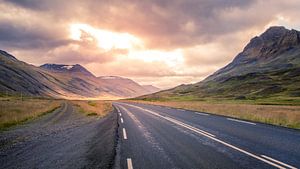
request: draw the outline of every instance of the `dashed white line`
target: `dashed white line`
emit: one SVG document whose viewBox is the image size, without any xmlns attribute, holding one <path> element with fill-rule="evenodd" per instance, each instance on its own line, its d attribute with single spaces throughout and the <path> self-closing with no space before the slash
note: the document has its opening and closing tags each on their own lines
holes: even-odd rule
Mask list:
<svg viewBox="0 0 300 169">
<path fill-rule="evenodd" d="M 123 137 L 126 141 L 127 137 L 127 134 L 125 128 L 123 128 Z"/>
<path fill-rule="evenodd" d="M 127 104 L 126 105 L 140 109 L 148 112 L 154 115 L 158 116 L 176 124 L 191 130 L 200 134 L 211 139 L 224 145 L 238 151 L 254 158 L 261 161 L 278 168 L 281 169 L 286 169 L 285 167 L 281 166 L 283 164 L 288 165 L 284 163 L 273 159 L 271 161 L 271 157 L 270 159 L 266 158 L 266 156 L 263 158 L 259 156 L 242 149 L 230 144 L 223 141 L 217 138 L 215 138 L 215 136 L 209 133 L 194 127 L 179 121 L 169 117 L 165 117 L 153 111 L 136 106 Z M 292 169 L 294 169 L 293 167 Z M 275 162 L 277 163 L 274 163 Z"/>
<path fill-rule="evenodd" d="M 288 167 L 292 169 L 297 169 L 297 168 L 288 164 L 282 162 L 274 159 L 265 155 L 260 155 L 263 157 L 267 159 L 282 165 L 286 167 Z"/>
<path fill-rule="evenodd" d="M 120 114 L 119 112 L 119 116 L 122 116 L 121 112 Z"/>
<path fill-rule="evenodd" d="M 121 122 L 122 124 L 124 122 L 122 116 L 120 120 Z"/>
<path fill-rule="evenodd" d="M 199 115 L 209 116 L 209 114 L 197 112 L 194 112 Z"/>
<path fill-rule="evenodd" d="M 227 118 L 227 120 L 238 122 L 243 123 L 254 125 L 256 125 L 256 123 L 249 122 L 241 120 L 234 119 L 230 118 Z"/>
<path fill-rule="evenodd" d="M 128 169 L 133 169 L 132 161 L 131 158 L 127 158 L 127 165 Z"/>
</svg>

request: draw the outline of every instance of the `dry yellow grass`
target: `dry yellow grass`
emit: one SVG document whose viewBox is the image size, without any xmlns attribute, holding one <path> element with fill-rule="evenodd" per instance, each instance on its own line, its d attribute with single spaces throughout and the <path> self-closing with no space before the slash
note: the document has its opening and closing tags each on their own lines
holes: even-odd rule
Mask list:
<svg viewBox="0 0 300 169">
<path fill-rule="evenodd" d="M 159 105 L 185 109 L 215 114 L 227 116 L 236 118 L 241 119 L 265 123 L 282 126 L 292 128 L 300 129 L 300 106 L 288 106 L 266 105 L 255 105 L 243 104 L 215 103 L 211 103 L 195 101 L 183 101 L 179 102 L 173 101 L 161 102 L 139 101 L 133 101 L 138 102 L 149 104 Z"/>
<path fill-rule="evenodd" d="M 74 105 L 78 108 L 79 112 L 81 112 L 89 116 L 97 115 L 98 116 L 103 117 L 108 114 L 108 113 L 112 111 L 113 107 L 112 108 L 112 103 L 109 101 L 96 100 L 90 101 L 81 100 L 77 100 L 75 101 L 71 101 L 73 104 Z"/>
<path fill-rule="evenodd" d="M 0 129 L 4 129 L 11 126 L 21 123 L 30 119 L 32 119 L 52 111 L 57 108 L 61 105 L 61 101 L 57 100 L 35 99 L 24 99 L 23 101 L 19 99 L 11 98 L 8 98 L 4 99 L 0 99 Z"/>
</svg>

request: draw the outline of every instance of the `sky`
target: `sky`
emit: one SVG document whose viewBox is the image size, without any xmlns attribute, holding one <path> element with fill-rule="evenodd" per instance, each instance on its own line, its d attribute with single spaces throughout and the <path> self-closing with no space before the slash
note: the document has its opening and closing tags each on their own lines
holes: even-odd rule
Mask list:
<svg viewBox="0 0 300 169">
<path fill-rule="evenodd" d="M 300 0 L 290 0 L 286 1 L 276 0 L 108 0 L 69 0 L 65 1 L 59 0 L 0 0 L 0 49 L 9 52 L 21 60 L 37 66 L 46 63 L 69 64 L 81 64 L 97 76 L 106 76 L 111 75 L 131 78 L 141 84 L 151 84 L 164 89 L 174 87 L 178 85 L 198 82 L 229 63 L 254 36 L 258 36 L 271 26 L 281 25 L 289 29 L 300 30 Z"/>
</svg>

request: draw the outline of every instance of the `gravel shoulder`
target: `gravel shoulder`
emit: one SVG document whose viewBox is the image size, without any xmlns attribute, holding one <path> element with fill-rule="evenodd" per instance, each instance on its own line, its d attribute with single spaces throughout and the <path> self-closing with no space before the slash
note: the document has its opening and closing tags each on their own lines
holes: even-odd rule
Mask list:
<svg viewBox="0 0 300 169">
<path fill-rule="evenodd" d="M 53 112 L 25 124 L 14 127 L 7 131 L 0 132 L 0 166 L 7 169 L 12 168 L 112 168 L 114 160 L 115 153 L 117 125 L 117 113 L 113 112 L 103 118 L 85 116 L 74 109 L 70 103 L 66 102 L 62 107 Z"/>
</svg>

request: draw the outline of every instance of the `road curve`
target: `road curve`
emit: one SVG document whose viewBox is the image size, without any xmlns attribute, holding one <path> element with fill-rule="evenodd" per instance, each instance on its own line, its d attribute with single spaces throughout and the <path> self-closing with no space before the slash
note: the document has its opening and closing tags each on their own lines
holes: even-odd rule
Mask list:
<svg viewBox="0 0 300 169">
<path fill-rule="evenodd" d="M 114 162 L 116 141 L 117 121 L 117 113 L 111 113 L 104 118 L 100 119 L 95 116 L 93 117 L 88 117 L 78 112 L 69 103 L 65 103 L 60 109 L 22 125 L 17 126 L 9 130 L 0 133 L 0 168 L 6 169 L 15 168 L 21 169 L 42 168 L 60 169 L 65 168 L 70 168 L 74 169 L 79 168 L 112 168 Z"/>
<path fill-rule="evenodd" d="M 245 121 L 213 115 L 205 113 L 144 104 L 115 102 L 114 105 L 118 112 L 119 128 L 119 164 L 120 168 L 162 168 L 166 169 L 171 168 L 231 168 L 268 168 L 292 169 L 300 167 L 300 132 L 296 130 Z"/>
</svg>

